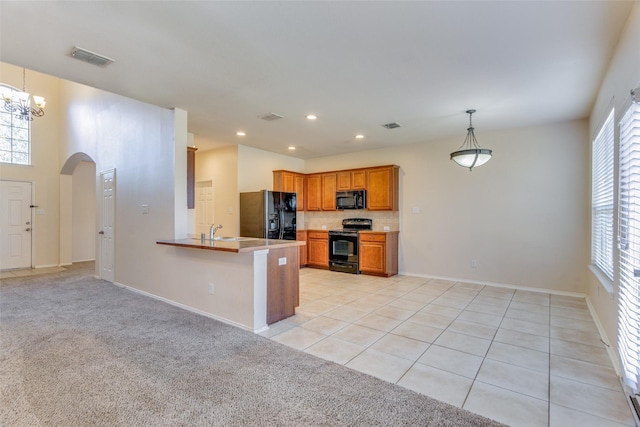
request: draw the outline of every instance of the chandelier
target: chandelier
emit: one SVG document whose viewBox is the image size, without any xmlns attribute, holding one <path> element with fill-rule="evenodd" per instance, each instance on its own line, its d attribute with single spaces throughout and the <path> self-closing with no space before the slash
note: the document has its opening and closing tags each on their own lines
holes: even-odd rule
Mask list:
<svg viewBox="0 0 640 427">
<path fill-rule="evenodd" d="M 457 163 L 459 165 L 467 168 L 471 171 L 474 167 L 483 165 L 485 163 L 492 157 L 492 150 L 480 148 L 474 133 L 474 128 L 471 120 L 472 114 L 476 112 L 475 108 L 466 111 L 469 116 L 470 123 L 467 130 L 468 132 L 464 142 L 458 150 L 450 154 L 450 159 Z"/>
<path fill-rule="evenodd" d="M 40 96 L 31 96 L 26 90 L 26 71 L 23 67 L 23 87 L 22 92 L 6 87 L 0 88 L 2 91 L 2 97 L 4 101 L 4 108 L 7 112 L 14 113 L 16 117 L 22 120 L 33 120 L 33 117 L 40 117 L 44 115 L 44 109 L 46 102 L 44 98 Z M 32 101 L 35 106 L 36 107 L 32 107 Z"/>
</svg>

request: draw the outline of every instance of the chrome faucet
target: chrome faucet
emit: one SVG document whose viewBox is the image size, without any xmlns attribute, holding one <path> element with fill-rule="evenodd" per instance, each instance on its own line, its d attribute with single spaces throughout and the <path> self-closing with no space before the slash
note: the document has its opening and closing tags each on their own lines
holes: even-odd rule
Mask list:
<svg viewBox="0 0 640 427">
<path fill-rule="evenodd" d="M 214 237 L 217 230 L 222 228 L 224 227 L 220 224 L 216 226 L 215 224 L 212 224 L 210 228 L 210 240 L 214 240 Z"/>
</svg>

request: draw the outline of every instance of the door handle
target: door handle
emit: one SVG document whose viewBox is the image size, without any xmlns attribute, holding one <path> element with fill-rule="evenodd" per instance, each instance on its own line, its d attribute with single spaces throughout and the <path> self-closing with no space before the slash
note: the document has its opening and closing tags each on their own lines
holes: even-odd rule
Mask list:
<svg viewBox="0 0 640 427">
<path fill-rule="evenodd" d="M 27 220 L 26 225 L 30 225 L 30 221 L 28 221 Z"/>
<path fill-rule="evenodd" d="M 100 230 L 98 234 L 103 235 L 105 234 L 104 231 L 101 230 L 101 232 Z"/>
<path fill-rule="evenodd" d="M 26 228 L 25 231 L 30 231 L 31 229 L 30 228 Z"/>
</svg>

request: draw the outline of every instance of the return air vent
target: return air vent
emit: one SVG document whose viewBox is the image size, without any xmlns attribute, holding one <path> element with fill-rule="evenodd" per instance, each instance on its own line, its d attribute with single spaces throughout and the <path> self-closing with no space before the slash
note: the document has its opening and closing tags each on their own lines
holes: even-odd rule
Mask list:
<svg viewBox="0 0 640 427">
<path fill-rule="evenodd" d="M 392 123 L 383 124 L 382 126 L 388 129 L 393 129 L 401 127 L 402 125 L 396 122 L 390 122 Z"/>
<path fill-rule="evenodd" d="M 283 117 L 274 113 L 268 113 L 258 116 L 258 118 L 268 121 L 273 121 L 284 118 Z"/>
<path fill-rule="evenodd" d="M 112 59 L 76 46 L 72 49 L 70 53 L 73 58 L 83 61 L 96 66 L 105 67 L 115 61 Z"/>
</svg>

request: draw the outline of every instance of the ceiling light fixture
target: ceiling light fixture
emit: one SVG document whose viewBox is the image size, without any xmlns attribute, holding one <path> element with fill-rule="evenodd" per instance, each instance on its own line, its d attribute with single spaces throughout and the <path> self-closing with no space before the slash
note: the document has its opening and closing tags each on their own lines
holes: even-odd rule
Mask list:
<svg viewBox="0 0 640 427">
<path fill-rule="evenodd" d="M 235 134 L 238 136 L 245 136 L 246 134 L 246 133 L 242 131 L 239 131 Z"/>
<path fill-rule="evenodd" d="M 290 150 L 294 150 L 297 148 L 294 146 L 289 146 L 288 149 Z"/>
<path fill-rule="evenodd" d="M 355 138 L 358 139 L 363 139 L 364 137 L 364 135 L 362 134 L 359 134 L 355 135 Z"/>
<path fill-rule="evenodd" d="M 317 118 L 318 117 L 314 114 L 310 114 L 305 117 L 309 120 L 316 120 Z"/>
<path fill-rule="evenodd" d="M 476 112 L 475 108 L 466 111 L 469 116 L 470 125 L 467 130 L 468 132 L 464 142 L 458 150 L 450 154 L 450 159 L 457 163 L 459 165 L 467 168 L 471 171 L 474 167 L 483 165 L 492 157 L 492 150 L 480 148 L 474 133 L 474 128 L 471 120 L 472 114 Z"/>
<path fill-rule="evenodd" d="M 4 101 L 4 108 L 7 112 L 14 113 L 16 117 L 22 120 L 31 121 L 35 117 L 40 117 L 44 115 L 44 109 L 46 102 L 44 98 L 40 96 L 33 96 L 33 104 L 35 104 L 35 108 L 31 107 L 32 99 L 30 94 L 26 92 L 26 71 L 23 67 L 23 87 L 21 92 L 5 86 L 1 87 L 2 92 L 1 94 Z"/>
</svg>

